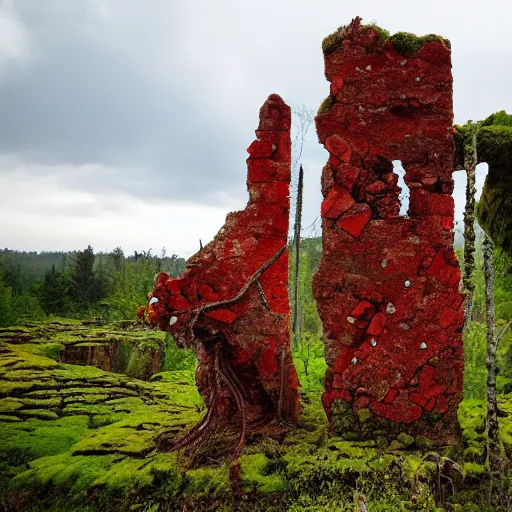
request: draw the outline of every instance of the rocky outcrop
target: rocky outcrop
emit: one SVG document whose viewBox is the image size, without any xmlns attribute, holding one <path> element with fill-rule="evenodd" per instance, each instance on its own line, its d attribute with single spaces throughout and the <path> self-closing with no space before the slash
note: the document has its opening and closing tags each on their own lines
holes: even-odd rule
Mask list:
<svg viewBox="0 0 512 512">
<path fill-rule="evenodd" d="M 276 419 L 295 420 L 298 413 L 298 384 L 289 346 L 288 255 L 286 247 L 288 230 L 291 157 L 290 127 L 291 119 L 290 109 L 278 95 L 271 95 L 260 109 L 260 121 L 255 140 L 249 147 L 247 186 L 249 193 L 249 201 L 245 210 L 228 214 L 225 224 L 212 241 L 187 261 L 187 269 L 182 277 L 173 278 L 162 272 L 157 278 L 147 306 L 139 310 L 140 316 L 172 333 L 178 345 L 194 349 L 198 359 L 196 378 L 199 389 L 213 415 L 224 423 L 249 424 L 256 421 Z"/>
<path fill-rule="evenodd" d="M 111 372 L 124 374 L 131 377 L 147 380 L 153 375 L 162 371 L 166 354 L 166 342 L 163 333 L 141 328 L 141 323 L 129 322 L 124 325 L 116 324 L 101 326 L 83 322 L 64 321 L 54 322 L 43 322 L 27 323 L 24 327 L 10 328 L 0 328 L 0 341 L 19 346 L 26 352 L 44 356 L 66 364 L 93 366 Z M 124 327 L 130 330 L 120 330 Z"/>
<path fill-rule="evenodd" d="M 323 260 L 314 280 L 314 291 L 324 328 L 328 369 L 323 400 L 333 433 L 352 431 L 363 437 L 373 436 L 380 431 L 388 435 L 400 430 L 416 436 L 425 436 L 440 444 L 454 442 L 458 437 L 457 407 L 461 397 L 463 361 L 461 332 L 463 319 L 462 296 L 459 292 L 460 270 L 453 249 L 453 154 L 451 57 L 449 43 L 439 36 L 416 37 L 409 33 L 390 36 L 378 27 L 361 25 L 358 18 L 324 40 L 325 74 L 330 84 L 330 95 L 323 103 L 316 118 L 318 138 L 330 154 L 322 175 Z M 400 160 L 406 172 L 405 181 L 411 191 L 408 216 L 400 216 L 398 177 L 393 168 L 393 160 Z"/>
</svg>

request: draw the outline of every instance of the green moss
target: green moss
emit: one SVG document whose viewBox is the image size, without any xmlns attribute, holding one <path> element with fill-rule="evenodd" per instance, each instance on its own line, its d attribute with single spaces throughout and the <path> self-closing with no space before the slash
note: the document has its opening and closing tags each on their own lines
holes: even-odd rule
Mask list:
<svg viewBox="0 0 512 512">
<path fill-rule="evenodd" d="M 466 476 L 480 476 L 484 474 L 485 474 L 486 470 L 484 466 L 485 465 L 478 464 L 471 462 L 467 462 L 463 464 L 463 470 Z"/>
<path fill-rule="evenodd" d="M 333 33 L 325 37 L 322 42 L 322 48 L 324 55 L 329 55 L 338 49 L 344 39 L 351 37 L 350 26 L 341 26 Z M 375 23 L 371 23 L 366 25 L 361 25 L 359 30 L 363 32 L 369 30 L 376 32 L 377 36 L 375 40 L 370 45 L 371 48 L 382 45 L 390 36 L 389 31 L 380 27 Z"/>
<path fill-rule="evenodd" d="M 433 462 L 425 461 L 423 456 L 416 454 L 412 454 L 411 456 L 407 457 L 404 461 L 402 468 L 403 474 L 406 479 L 410 482 L 412 482 L 416 480 L 420 477 L 425 480 L 428 480 L 430 475 L 434 474 L 436 466 Z"/>
<path fill-rule="evenodd" d="M 165 479 L 167 487 L 170 488 L 169 484 L 174 483 L 174 488 L 177 489 L 181 480 L 177 468 L 177 456 L 174 452 L 169 454 L 160 454 L 141 459 L 125 458 L 113 464 L 89 485 L 92 487 L 101 487 L 106 495 L 113 497 L 122 497 L 149 486 L 153 485 L 156 475 L 161 480 Z"/>
<path fill-rule="evenodd" d="M 11 422 L 22 421 L 21 419 L 15 416 L 1 415 L 0 413 L 0 422 Z M 0 429 L 1 431 L 1 427 Z"/>
<path fill-rule="evenodd" d="M 401 55 L 405 57 L 412 57 L 422 48 L 425 43 L 430 42 L 437 41 L 447 48 L 451 47 L 450 42 L 441 36 L 433 34 L 422 36 L 416 36 L 415 34 L 404 32 L 399 32 L 391 36 L 389 32 L 374 23 L 366 25 L 362 25 L 359 30 L 363 32 L 367 30 L 372 30 L 376 32 L 378 37 L 367 47 L 369 52 L 381 46 L 385 41 L 390 40 L 393 44 L 394 49 Z M 341 26 L 333 33 L 324 38 L 322 42 L 322 48 L 324 55 L 328 55 L 334 52 L 340 47 L 343 40 L 352 37 L 350 26 Z"/>
<path fill-rule="evenodd" d="M 416 447 L 420 450 L 424 451 L 433 449 L 434 445 L 434 443 L 429 439 L 423 436 L 416 436 L 415 441 Z"/>
<path fill-rule="evenodd" d="M 27 352 L 57 361 L 61 361 L 60 360 L 61 353 L 64 348 L 64 345 L 60 343 L 44 343 L 40 344 L 26 344 L 20 345 L 19 349 L 25 352 Z"/>
<path fill-rule="evenodd" d="M 482 458 L 484 454 L 484 452 L 480 447 L 476 447 L 472 446 L 474 447 L 469 447 L 464 450 L 463 455 L 465 461 L 468 462 L 482 462 Z"/>
<path fill-rule="evenodd" d="M 379 36 L 379 38 L 380 42 L 384 42 L 388 40 L 389 39 L 391 34 L 390 33 L 387 29 L 384 29 L 376 24 L 377 23 L 371 23 L 364 26 L 365 27 L 369 27 L 376 31 Z"/>
<path fill-rule="evenodd" d="M 0 423 L 0 437 L 2 441 L 0 445 L 0 460 L 4 460 L 15 466 L 38 458 L 61 453 L 70 449 L 88 430 L 88 421 L 86 417 L 79 416 L 61 418 L 54 421 L 48 421 L 32 418 L 20 423 Z"/>
<path fill-rule="evenodd" d="M 5 399 L 0 399 L 0 413 L 13 412 L 17 410 L 22 408 L 24 404 L 22 401 L 14 398 L 3 398 Z"/>
<path fill-rule="evenodd" d="M 334 437 L 327 445 L 328 448 L 334 448 L 337 452 L 345 457 L 353 459 L 368 457 L 372 457 L 376 455 L 375 442 L 373 441 L 367 441 L 351 442 L 343 440 L 340 440 Z"/>
<path fill-rule="evenodd" d="M 370 419 L 373 415 L 370 409 L 366 408 L 362 408 L 357 411 L 357 415 L 360 423 L 364 423 Z"/>
<path fill-rule="evenodd" d="M 265 494 L 270 493 L 283 492 L 286 488 L 286 481 L 278 474 L 274 473 L 270 473 L 266 470 L 269 466 L 269 459 L 263 454 L 255 454 L 253 455 L 243 455 L 240 460 L 242 473 L 242 481 L 245 492 L 256 491 Z"/>
<path fill-rule="evenodd" d="M 206 467 L 188 471 L 184 476 L 184 493 L 191 496 L 201 496 L 206 495 L 212 498 L 225 496 L 230 493 L 229 469 L 225 466 L 217 468 Z"/>
<path fill-rule="evenodd" d="M 22 417 L 37 418 L 41 419 L 50 420 L 58 419 L 60 417 L 55 412 L 51 411 L 32 409 L 27 410 L 21 410 L 17 412 L 17 415 Z"/>
<path fill-rule="evenodd" d="M 415 441 L 414 437 L 411 436 L 406 433 L 403 432 L 398 435 L 397 439 L 403 446 L 408 447 L 412 445 Z"/>
<path fill-rule="evenodd" d="M 331 108 L 334 103 L 334 98 L 330 95 L 324 99 L 318 109 L 317 114 L 319 115 L 330 111 Z"/>
<path fill-rule="evenodd" d="M 397 440 L 395 439 L 391 441 L 388 448 L 389 451 L 396 451 L 400 450 L 404 448 L 404 445 Z"/>
<path fill-rule="evenodd" d="M 37 489 L 41 491 L 53 487 L 65 491 L 71 499 L 72 503 L 78 501 L 87 495 L 94 481 L 102 477 L 115 460 L 119 460 L 119 456 L 114 455 L 93 457 L 79 456 L 73 457 L 67 453 L 49 457 L 44 457 L 30 463 L 30 469 L 16 476 L 10 483 L 11 490 Z"/>
<path fill-rule="evenodd" d="M 352 406 L 350 403 L 343 400 L 335 400 L 333 403 L 331 408 L 332 412 L 332 432 L 336 434 L 343 434 L 344 432 L 351 431 L 356 425 L 356 418 L 353 411 Z"/>
<path fill-rule="evenodd" d="M 450 48 L 450 42 L 441 36 L 431 34 L 424 36 L 417 36 L 414 34 L 406 32 L 399 32 L 390 37 L 390 39 L 396 52 L 405 57 L 411 57 L 417 53 L 422 48 L 425 43 L 437 41 L 441 43 L 444 47 Z"/>
</svg>

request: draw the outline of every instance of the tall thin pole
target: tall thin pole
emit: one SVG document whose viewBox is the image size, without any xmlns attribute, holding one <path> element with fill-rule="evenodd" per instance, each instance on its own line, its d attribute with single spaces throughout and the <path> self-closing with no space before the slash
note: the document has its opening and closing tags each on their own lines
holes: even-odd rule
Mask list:
<svg viewBox="0 0 512 512">
<path fill-rule="evenodd" d="M 296 204 L 294 231 L 295 261 L 294 299 L 292 331 L 293 335 L 293 348 L 298 348 L 299 317 L 299 312 L 298 308 L 299 298 L 299 276 L 300 254 L 300 241 L 302 209 L 303 183 L 303 168 L 301 163 L 299 171 Z"/>
</svg>

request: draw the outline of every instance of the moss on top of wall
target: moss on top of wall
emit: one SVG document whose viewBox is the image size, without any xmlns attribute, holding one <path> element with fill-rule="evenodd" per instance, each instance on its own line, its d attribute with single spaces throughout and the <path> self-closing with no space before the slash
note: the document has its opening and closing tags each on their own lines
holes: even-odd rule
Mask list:
<svg viewBox="0 0 512 512">
<path fill-rule="evenodd" d="M 328 112 L 332 107 L 334 103 L 334 98 L 330 95 L 323 100 L 318 109 L 317 114 L 319 115 Z"/>
<path fill-rule="evenodd" d="M 425 43 L 437 41 L 447 48 L 452 48 L 449 40 L 441 36 L 433 34 L 418 36 L 412 33 L 404 32 L 399 32 L 391 36 L 389 31 L 379 26 L 375 23 L 368 24 L 359 26 L 359 32 L 363 32 L 367 30 L 372 30 L 377 33 L 378 37 L 371 43 L 371 47 L 382 46 L 387 40 L 391 41 L 396 52 L 406 57 L 410 57 L 416 54 L 422 48 Z M 336 51 L 340 46 L 342 41 L 351 37 L 352 34 L 351 29 L 353 24 L 341 26 L 334 32 L 323 39 L 322 48 L 324 55 L 330 54 Z"/>
<path fill-rule="evenodd" d="M 396 52 L 406 57 L 411 57 L 417 53 L 423 46 L 426 42 L 439 42 L 447 48 L 451 48 L 451 44 L 450 41 L 438 35 L 430 34 L 423 36 L 416 36 L 415 34 L 406 32 L 399 32 L 390 37 L 390 39 Z"/>
<path fill-rule="evenodd" d="M 340 27 L 334 32 L 323 39 L 322 44 L 322 49 L 325 56 L 337 50 L 341 44 L 341 42 L 349 37 L 351 25 L 345 25 Z M 373 42 L 373 45 L 378 44 L 383 44 L 390 36 L 390 32 L 374 23 L 359 26 L 359 31 L 372 30 L 378 34 L 377 40 Z"/>
</svg>

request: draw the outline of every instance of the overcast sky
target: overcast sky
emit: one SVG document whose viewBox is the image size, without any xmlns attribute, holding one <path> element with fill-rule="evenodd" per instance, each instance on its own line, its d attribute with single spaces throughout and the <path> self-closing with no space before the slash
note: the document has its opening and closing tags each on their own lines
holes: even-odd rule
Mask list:
<svg viewBox="0 0 512 512">
<path fill-rule="evenodd" d="M 219 230 L 228 211 L 245 208 L 246 150 L 254 137 L 260 106 L 270 93 L 279 93 L 290 106 L 305 105 L 315 111 L 329 89 L 323 74 L 322 38 L 359 14 L 365 23 L 375 21 L 392 32 L 439 33 L 452 41 L 455 122 L 461 124 L 504 109 L 512 113 L 512 49 L 510 43 L 511 0 L 378 1 L 308 0 L 0 0 L 0 247 L 24 250 L 74 250 L 91 245 L 98 251 L 122 246 L 127 253 L 153 248 L 188 257 Z M 320 173 L 328 154 L 318 143 L 313 125 L 302 155 L 306 172 L 304 227 L 314 222 L 320 202 Z M 457 207 L 460 214 L 465 182 L 461 173 L 457 173 Z M 303 234 L 319 234 L 319 221 Z M 486 170 L 480 170 L 480 183 Z"/>
</svg>

